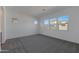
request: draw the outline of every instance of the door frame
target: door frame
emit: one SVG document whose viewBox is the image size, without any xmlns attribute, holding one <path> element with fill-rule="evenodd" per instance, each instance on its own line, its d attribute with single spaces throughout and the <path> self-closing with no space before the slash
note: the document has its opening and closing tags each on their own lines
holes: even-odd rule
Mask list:
<svg viewBox="0 0 79 59">
<path fill-rule="evenodd" d="M 2 11 L 2 15 L 1 26 L 2 38 L 1 43 L 5 43 L 6 39 L 6 10 L 5 6 L 1 6 Z"/>
</svg>

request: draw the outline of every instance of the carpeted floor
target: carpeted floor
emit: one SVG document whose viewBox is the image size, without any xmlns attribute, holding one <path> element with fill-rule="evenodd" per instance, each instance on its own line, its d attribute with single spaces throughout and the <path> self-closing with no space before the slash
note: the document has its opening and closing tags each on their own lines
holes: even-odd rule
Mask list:
<svg viewBox="0 0 79 59">
<path fill-rule="evenodd" d="M 33 35 L 31 36 L 18 38 L 12 39 L 7 40 L 5 44 L 2 44 L 2 52 L 0 53 L 78 53 L 79 51 L 79 44 L 74 43 L 62 40 L 54 38 L 48 37 L 43 35 L 37 34 L 39 35 Z"/>
</svg>

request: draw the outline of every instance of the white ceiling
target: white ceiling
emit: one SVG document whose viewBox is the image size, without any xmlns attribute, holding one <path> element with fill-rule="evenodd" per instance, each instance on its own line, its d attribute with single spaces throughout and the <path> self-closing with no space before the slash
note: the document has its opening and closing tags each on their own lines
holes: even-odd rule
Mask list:
<svg viewBox="0 0 79 59">
<path fill-rule="evenodd" d="M 23 14 L 21 13 L 26 14 L 32 16 L 39 16 L 39 15 L 51 12 L 51 11 L 54 12 L 57 10 L 55 9 L 59 10 L 57 9 L 61 9 L 61 7 L 55 6 L 8 6 L 7 8 L 11 11 L 13 11 Z M 41 10 L 44 9 L 45 9 L 45 11 Z"/>
</svg>

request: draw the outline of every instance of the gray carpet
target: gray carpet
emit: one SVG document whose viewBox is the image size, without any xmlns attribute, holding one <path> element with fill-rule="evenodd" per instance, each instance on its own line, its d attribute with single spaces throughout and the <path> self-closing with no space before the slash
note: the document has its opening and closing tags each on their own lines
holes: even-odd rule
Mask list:
<svg viewBox="0 0 79 59">
<path fill-rule="evenodd" d="M 2 44 L 2 50 L 4 50 L 0 53 L 78 53 L 79 51 L 79 44 L 74 43 L 62 40 L 55 38 L 48 37 L 43 35 L 37 34 L 39 35 L 33 35 L 31 36 L 18 38 L 12 39 L 7 40 L 5 44 Z"/>
</svg>

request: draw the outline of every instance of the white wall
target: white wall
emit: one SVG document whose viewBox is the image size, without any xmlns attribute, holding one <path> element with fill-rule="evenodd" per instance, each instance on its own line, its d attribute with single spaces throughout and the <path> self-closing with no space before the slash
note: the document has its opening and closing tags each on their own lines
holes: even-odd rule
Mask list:
<svg viewBox="0 0 79 59">
<path fill-rule="evenodd" d="M 52 13 L 54 12 L 51 12 L 52 14 L 48 16 L 47 15 L 46 18 L 49 17 L 54 17 L 61 16 L 65 15 L 70 16 L 69 25 L 69 30 L 67 31 L 58 31 L 52 30 L 48 30 L 48 26 L 46 26 L 42 23 L 40 24 L 41 28 L 40 26 L 41 30 L 40 28 L 40 33 L 48 36 L 59 38 L 65 40 L 74 42 L 79 43 L 79 7 L 73 7 L 66 9 L 62 11 L 58 12 L 55 14 Z M 46 17 L 40 19 L 42 20 L 40 21 L 43 21 L 43 19 Z"/>
<path fill-rule="evenodd" d="M 1 10 L 1 6 L 0 9 L 0 52 L 1 50 L 1 15 L 2 11 Z"/>
<path fill-rule="evenodd" d="M 0 6 L 0 33 L 1 31 L 1 20 L 2 16 L 1 18 L 2 14 L 2 10 Z"/>
<path fill-rule="evenodd" d="M 18 37 L 32 35 L 33 34 L 37 34 L 37 24 L 36 26 L 33 22 L 35 21 L 33 20 L 37 20 L 36 19 L 30 16 L 28 16 L 24 14 L 18 13 L 14 11 L 9 10 L 11 9 L 6 8 L 6 38 L 9 39 Z M 14 24 L 11 22 L 13 20 L 10 18 L 14 17 L 18 18 L 18 23 Z"/>
</svg>

